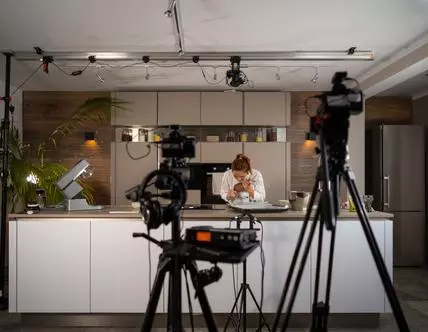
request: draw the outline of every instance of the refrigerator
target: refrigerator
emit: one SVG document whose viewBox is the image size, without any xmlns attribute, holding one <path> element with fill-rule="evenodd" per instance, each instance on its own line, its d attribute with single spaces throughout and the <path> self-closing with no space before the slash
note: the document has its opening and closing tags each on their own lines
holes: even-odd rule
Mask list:
<svg viewBox="0 0 428 332">
<path fill-rule="evenodd" d="M 425 242 L 426 238 L 425 221 L 425 142 L 424 127 L 416 125 L 380 125 L 370 130 L 367 141 L 367 149 L 371 150 L 371 156 L 367 155 L 370 165 L 366 169 L 366 174 L 371 176 L 371 191 L 374 196 L 373 208 L 379 211 L 389 212 L 393 214 L 393 266 L 424 266 L 426 249 Z"/>
</svg>

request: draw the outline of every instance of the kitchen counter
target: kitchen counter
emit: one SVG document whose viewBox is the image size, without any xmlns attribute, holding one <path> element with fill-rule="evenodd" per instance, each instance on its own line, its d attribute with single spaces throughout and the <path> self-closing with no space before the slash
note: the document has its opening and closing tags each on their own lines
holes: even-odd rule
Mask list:
<svg viewBox="0 0 428 332">
<path fill-rule="evenodd" d="M 23 213 L 13 214 L 9 214 L 9 220 L 24 219 L 38 219 L 42 220 L 60 218 L 81 219 L 107 219 L 124 220 L 135 219 L 137 220 L 141 218 L 139 211 L 128 206 L 107 206 L 100 210 L 78 211 L 69 212 L 61 209 L 46 209 L 36 214 L 27 214 Z M 228 207 L 220 205 L 216 205 L 212 210 L 183 210 L 182 219 L 186 221 L 202 221 L 206 220 L 213 221 L 227 221 L 241 213 Z M 289 210 L 284 212 L 266 213 L 254 213 L 255 216 L 262 221 L 267 221 L 271 220 L 280 221 L 290 221 L 303 220 L 306 212 Z M 368 214 L 370 220 L 377 220 L 392 219 L 394 214 L 376 211 Z M 346 220 L 353 220 L 358 219 L 358 213 L 342 210 L 338 218 Z"/>
</svg>

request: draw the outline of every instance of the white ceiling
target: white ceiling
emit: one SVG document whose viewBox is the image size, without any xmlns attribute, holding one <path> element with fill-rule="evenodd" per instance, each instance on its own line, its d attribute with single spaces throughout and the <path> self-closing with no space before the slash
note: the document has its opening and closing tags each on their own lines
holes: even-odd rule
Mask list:
<svg viewBox="0 0 428 332">
<path fill-rule="evenodd" d="M 243 70 L 254 84 L 254 89 L 297 90 L 329 89 L 333 72 L 346 69 L 351 76 L 357 77 L 407 45 L 428 30 L 428 0 L 362 0 L 354 1 L 332 0 L 264 0 L 180 0 L 179 5 L 182 21 L 185 51 L 237 51 L 345 50 L 354 45 L 361 50 L 374 50 L 376 55 L 375 62 L 272 62 L 258 64 L 265 66 L 289 66 L 280 68 L 281 79 L 277 80 L 275 75 L 278 69 L 274 67 L 244 68 Z M 163 16 L 169 0 L 55 0 L 23 0 L 7 1 L 3 0 L 0 9 L 0 50 L 31 51 L 36 45 L 47 51 L 176 51 L 175 38 L 171 20 Z M 141 65 L 124 69 L 92 66 L 80 77 L 68 77 L 51 65 L 49 75 L 40 72 L 25 85 L 24 89 L 76 90 L 147 89 L 153 88 L 164 89 L 225 89 L 225 84 L 209 85 L 204 79 L 199 68 L 167 68 L 149 67 L 150 79 L 145 80 L 146 68 Z M 16 85 L 28 76 L 39 64 L 34 62 L 17 63 L 13 61 L 13 83 Z M 310 81 L 314 74 L 312 66 L 321 66 L 316 86 Z M 57 61 L 58 65 L 68 72 L 75 70 L 71 63 Z M 218 81 L 224 77 L 225 67 L 217 70 Z M 214 73 L 213 68 L 206 68 L 207 73 L 212 77 Z M 97 73 L 105 79 L 104 84 L 99 81 Z"/>
<path fill-rule="evenodd" d="M 413 77 L 379 94 L 381 96 L 395 96 L 412 97 L 416 99 L 425 95 L 428 95 L 428 71 L 427 71 Z"/>
</svg>

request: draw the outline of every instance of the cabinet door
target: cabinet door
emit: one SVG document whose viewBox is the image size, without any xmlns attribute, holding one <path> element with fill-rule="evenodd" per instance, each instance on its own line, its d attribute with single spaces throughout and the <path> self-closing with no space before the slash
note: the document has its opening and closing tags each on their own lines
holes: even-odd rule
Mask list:
<svg viewBox="0 0 428 332">
<path fill-rule="evenodd" d="M 178 124 L 183 125 L 198 125 L 201 123 L 200 104 L 200 92 L 158 92 L 158 125 L 165 125 Z"/>
<path fill-rule="evenodd" d="M 290 124 L 290 97 L 289 93 L 277 92 L 244 92 L 244 124 L 249 125 L 263 125 L 286 126 Z"/>
<path fill-rule="evenodd" d="M 242 143 L 232 142 L 201 142 L 201 162 L 226 163 L 231 163 L 235 158 L 237 154 L 242 153 L 243 149 Z"/>
<path fill-rule="evenodd" d="M 157 99 L 156 92 L 116 92 L 111 95 L 121 101 L 127 102 L 127 104 L 121 105 L 124 109 L 116 109 L 114 105 L 112 105 L 113 111 L 111 119 L 113 125 L 157 125 Z"/>
<path fill-rule="evenodd" d="M 243 96 L 241 92 L 232 93 L 218 92 L 201 92 L 201 123 L 204 125 L 243 125 Z"/>
<path fill-rule="evenodd" d="M 99 220 L 91 221 L 91 313 L 140 313 L 145 312 L 150 294 L 149 271 L 152 283 L 155 277 L 158 259 L 161 249 L 154 244 L 150 244 L 150 257 L 149 253 L 149 242 L 143 238 L 132 238 L 133 232 L 147 233 L 146 225 L 142 221 L 132 220 Z M 163 227 L 152 231 L 150 235 L 157 239 L 162 240 Z M 157 312 L 163 312 L 163 302 L 161 296 Z M 151 261 L 149 266 L 149 256 Z"/>
<path fill-rule="evenodd" d="M 125 196 L 125 191 L 136 185 L 140 184 L 146 175 L 157 168 L 157 146 L 151 145 L 150 153 L 147 146 L 147 143 L 129 142 L 128 149 L 132 157 L 141 157 L 149 152 L 147 156 L 141 159 L 133 160 L 128 154 L 126 147 L 127 142 L 119 142 L 117 143 L 112 143 L 112 147 L 111 152 L 115 162 L 112 168 L 114 171 L 112 174 L 112 184 L 114 188 L 114 194 L 111 200 L 113 205 L 129 205 L 130 203 Z"/>
<path fill-rule="evenodd" d="M 269 142 L 261 143 L 249 142 L 244 144 L 244 152 L 251 160 L 252 168 L 259 170 L 262 174 L 264 181 L 266 193 L 266 200 L 273 203 L 277 203 L 281 199 L 285 199 L 289 190 L 290 176 L 290 144 L 283 142 Z"/>
<path fill-rule="evenodd" d="M 85 219 L 49 220 L 37 220 L 17 221 L 17 312 L 84 313 L 89 313 L 90 307 L 90 221 Z"/>
<path fill-rule="evenodd" d="M 332 277 L 330 309 L 332 313 L 379 313 L 385 311 L 385 295 L 382 283 L 366 239 L 359 221 L 355 220 L 339 220 L 337 226 Z M 320 282 L 320 299 L 325 299 L 325 290 L 327 271 L 328 256 L 330 245 L 331 232 L 324 231 L 322 259 L 322 266 Z M 385 222 L 381 220 L 370 222 L 377 242 L 383 257 L 385 257 Z M 316 260 L 318 236 L 316 231 L 311 249 L 312 265 L 312 280 L 315 280 Z"/>
</svg>

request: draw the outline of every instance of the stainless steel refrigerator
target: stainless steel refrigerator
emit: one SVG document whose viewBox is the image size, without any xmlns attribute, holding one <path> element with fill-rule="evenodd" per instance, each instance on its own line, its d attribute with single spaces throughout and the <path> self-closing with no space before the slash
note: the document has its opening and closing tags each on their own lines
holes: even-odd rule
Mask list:
<svg viewBox="0 0 428 332">
<path fill-rule="evenodd" d="M 368 155 L 371 166 L 366 167 L 366 176 L 371 174 L 371 190 L 374 196 L 374 208 L 379 211 L 389 212 L 394 214 L 393 234 L 394 266 L 420 266 L 424 264 L 426 251 L 425 242 L 426 238 L 425 223 L 425 142 L 424 127 L 416 125 L 382 125 L 373 129 L 368 137 L 368 149 L 371 149 L 371 159 Z"/>
</svg>

